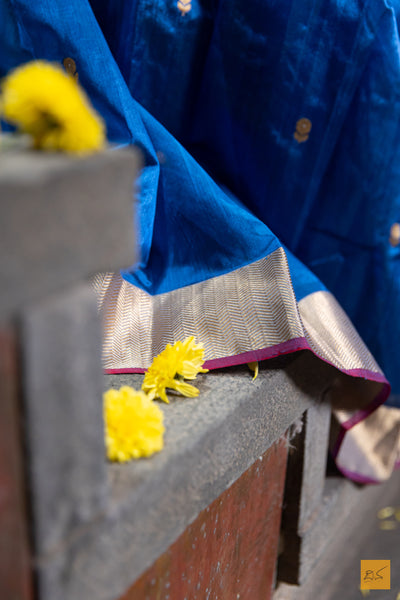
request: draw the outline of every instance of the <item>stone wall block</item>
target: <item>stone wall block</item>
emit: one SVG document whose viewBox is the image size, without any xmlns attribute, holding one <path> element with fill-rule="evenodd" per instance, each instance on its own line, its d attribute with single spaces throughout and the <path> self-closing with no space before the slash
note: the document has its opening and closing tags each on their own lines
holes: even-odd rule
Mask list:
<svg viewBox="0 0 400 600">
<path fill-rule="evenodd" d="M 259 375 L 254 382 L 247 366 L 218 370 L 199 377 L 196 382 L 200 390 L 199 398 L 170 397 L 170 405 L 159 403 L 165 417 L 165 449 L 149 459 L 136 461 L 126 465 L 108 464 L 110 493 L 106 516 L 79 538 L 74 539 L 65 552 L 64 562 L 72 576 L 65 583 L 66 597 L 75 600 L 114 600 L 120 597 L 129 586 L 165 552 L 206 507 L 233 484 L 256 461 L 256 470 L 263 463 L 259 460 L 265 452 L 307 408 L 314 405 L 327 385 L 332 369 L 325 369 L 324 364 L 309 353 L 299 353 L 298 355 L 269 361 L 261 366 Z M 140 388 L 143 375 L 106 375 L 106 387 L 119 388 L 122 384 Z"/>
<path fill-rule="evenodd" d="M 320 527 L 324 504 L 324 493 L 326 485 L 326 476 L 330 415 L 330 403 L 321 401 L 316 403 L 307 410 L 302 417 L 303 427 L 298 429 L 297 434 L 291 440 L 292 447 L 289 451 L 282 526 L 284 545 L 282 555 L 280 556 L 278 576 L 280 580 L 290 583 L 299 583 L 305 578 L 315 562 L 323 543 L 324 531 Z M 319 542 L 314 548 L 310 548 L 308 541 L 314 535 L 316 531 L 320 532 Z M 320 398 L 325 397 L 322 392 Z"/>
<path fill-rule="evenodd" d="M 275 443 L 236 481 L 204 510 L 198 516 L 175 542 L 154 563 L 119 600 L 206 600 L 257 599 L 270 600 L 272 593 L 278 548 L 280 522 L 287 452 L 287 443 L 285 439 Z"/>
<path fill-rule="evenodd" d="M 0 324 L 0 598 L 6 600 L 32 600 L 31 555 L 27 522 L 24 476 L 24 464 L 20 404 L 20 397 L 19 374 L 20 369 L 17 339 L 15 328 L 11 325 Z"/>
<path fill-rule="evenodd" d="M 53 296 L 25 311 L 21 320 L 21 337 L 23 345 L 25 415 L 28 425 L 26 433 L 29 458 L 31 495 L 34 521 L 34 538 L 40 597 L 63 599 L 60 581 L 68 577 L 68 565 L 59 563 L 57 557 L 74 538 L 102 514 L 106 498 L 106 465 L 104 449 L 102 398 L 101 335 L 94 295 L 88 283 L 84 283 Z"/>
<path fill-rule="evenodd" d="M 318 511 L 321 505 L 326 476 L 329 433 L 331 410 L 329 403 L 322 402 L 310 408 L 304 415 L 305 423 L 303 449 L 303 472 L 301 498 L 299 521 L 299 529 L 303 531 Z"/>
<path fill-rule="evenodd" d="M 2 292 L 0 298 L 0 318 L 7 318 L 29 304 L 100 271 L 112 271 L 132 265 L 137 259 L 134 230 L 134 186 L 140 164 L 139 151 L 130 150 L 108 151 L 83 159 L 64 155 L 33 152 L 4 153 L 0 163 L 0 204 L 2 215 L 0 222 L 0 269 L 2 284 Z"/>
</svg>

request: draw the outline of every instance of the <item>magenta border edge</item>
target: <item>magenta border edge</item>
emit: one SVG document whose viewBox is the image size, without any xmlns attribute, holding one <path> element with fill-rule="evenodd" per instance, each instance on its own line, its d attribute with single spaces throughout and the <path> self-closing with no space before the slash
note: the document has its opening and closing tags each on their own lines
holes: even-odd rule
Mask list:
<svg viewBox="0 0 400 600">
<path fill-rule="evenodd" d="M 310 350 L 310 347 L 305 337 L 299 337 L 271 346 L 258 350 L 253 350 L 235 355 L 205 361 L 204 368 L 211 370 L 245 364 L 249 362 L 265 360 L 271 359 L 283 355 L 302 350 Z M 147 369 L 141 368 L 124 368 L 110 369 L 104 368 L 104 374 L 124 374 L 145 373 Z"/>
<path fill-rule="evenodd" d="M 390 393 L 390 385 L 382 373 L 362 369 L 338 370 L 352 377 L 363 378 L 384 384 L 381 390 L 367 407 L 358 411 L 349 419 L 340 425 L 340 430 L 333 449 L 332 454 L 338 468 L 343 475 L 357 483 L 364 484 L 378 484 L 379 480 L 374 480 L 340 466 L 336 460 L 346 432 L 368 416 L 384 403 Z M 249 362 L 266 360 L 302 350 L 309 350 L 318 358 L 329 364 L 331 363 L 317 354 L 310 346 L 305 337 L 298 337 L 263 349 L 250 351 L 231 356 L 205 361 L 204 368 L 211 370 L 245 364 Z M 104 374 L 143 374 L 147 370 L 143 368 L 122 368 L 118 369 L 104 369 Z M 400 469 L 400 461 L 394 467 Z"/>
</svg>

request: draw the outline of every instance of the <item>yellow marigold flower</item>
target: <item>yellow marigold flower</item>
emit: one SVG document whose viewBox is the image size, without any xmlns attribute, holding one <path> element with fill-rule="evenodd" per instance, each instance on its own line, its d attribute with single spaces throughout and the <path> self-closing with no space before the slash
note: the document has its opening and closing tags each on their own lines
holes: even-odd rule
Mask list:
<svg viewBox="0 0 400 600">
<path fill-rule="evenodd" d="M 204 361 L 204 349 L 201 344 L 196 344 L 193 335 L 183 341 L 178 341 L 172 347 L 169 343 L 163 352 L 156 356 L 145 375 L 142 388 L 152 399 L 159 398 L 168 404 L 168 399 L 166 393 L 167 388 L 175 390 L 188 397 L 197 397 L 200 391 L 195 387 L 183 381 L 184 378 L 194 380 L 199 372 L 204 373 L 208 371 L 202 368 Z"/>
<path fill-rule="evenodd" d="M 31 134 L 36 149 L 63 151 L 70 153 L 85 154 L 100 150 L 105 144 L 105 127 L 103 121 L 93 109 L 87 96 L 73 77 L 64 72 L 61 66 L 38 60 L 21 66 L 10 73 L 2 82 L 2 93 L 1 108 L 4 118 L 23 132 Z"/>
<path fill-rule="evenodd" d="M 163 435 L 165 430 L 163 424 L 163 414 L 160 408 L 142 391 L 137 391 L 128 386 L 123 386 L 118 391 L 110 388 L 104 395 L 105 441 L 108 459 L 112 461 L 124 462 L 134 458 L 149 456 L 163 448 Z"/>
</svg>

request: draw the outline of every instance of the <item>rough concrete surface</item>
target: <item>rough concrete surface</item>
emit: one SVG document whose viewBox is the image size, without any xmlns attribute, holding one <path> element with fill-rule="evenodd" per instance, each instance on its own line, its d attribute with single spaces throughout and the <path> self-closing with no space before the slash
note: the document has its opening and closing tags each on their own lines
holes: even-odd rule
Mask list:
<svg viewBox="0 0 400 600">
<path fill-rule="evenodd" d="M 139 154 L 133 150 L 115 150 L 82 159 L 59 154 L 52 154 L 24 151 L 13 153 L 3 152 L 0 164 L 0 205 L 2 217 L 0 221 L 0 269 L 2 285 L 0 300 L 0 319 L 6 319 L 16 314 L 17 310 L 45 296 L 102 270 L 114 270 L 129 266 L 137 260 L 134 235 L 133 196 L 134 183 L 140 166 Z"/>
<path fill-rule="evenodd" d="M 46 567 L 52 556 L 61 553 L 77 531 L 92 523 L 106 505 L 106 467 L 104 459 L 102 400 L 101 336 L 95 297 L 88 283 L 55 295 L 24 312 L 21 317 L 21 339 L 23 351 L 25 434 L 28 461 L 30 494 L 32 504 L 33 532 L 40 599 L 63 599 L 63 583 L 65 564 L 57 563 L 51 570 Z"/>
<path fill-rule="evenodd" d="M 259 377 L 254 382 L 247 367 L 229 368 L 198 377 L 200 397 L 193 399 L 172 396 L 170 405 L 161 404 L 166 424 L 165 449 L 153 457 L 123 465 L 109 464 L 107 500 L 102 512 L 96 514 L 91 523 L 65 531 L 65 544 L 41 559 L 42 573 L 48 584 L 43 600 L 49 600 L 55 597 L 59 600 L 111 600 L 119 597 L 154 560 L 171 545 L 199 513 L 235 481 L 319 397 L 333 371 L 308 353 L 304 352 L 276 362 L 270 360 L 261 370 Z M 126 384 L 139 387 L 142 380 L 140 375 L 105 376 L 105 387 L 119 387 Z M 80 454 L 84 456 L 86 442 L 81 440 Z M 97 459 L 104 464 L 104 459 L 97 447 Z M 92 451 L 88 439 L 85 452 Z M 87 484 L 94 485 L 90 476 Z"/>
</svg>

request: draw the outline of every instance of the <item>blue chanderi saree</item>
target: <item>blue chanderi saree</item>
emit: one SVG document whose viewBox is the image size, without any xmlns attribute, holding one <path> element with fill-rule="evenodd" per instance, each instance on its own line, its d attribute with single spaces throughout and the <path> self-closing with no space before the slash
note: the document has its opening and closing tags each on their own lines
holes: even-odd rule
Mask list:
<svg viewBox="0 0 400 600">
<path fill-rule="evenodd" d="M 22 62 L 40 58 L 62 63 L 66 57 L 74 59 L 80 81 L 107 124 L 109 140 L 122 144 L 138 144 L 144 155 L 139 211 L 140 263 L 122 272 L 99 275 L 95 283 L 104 320 L 104 365 L 111 372 L 143 371 L 166 344 L 191 335 L 204 344 L 208 368 L 238 364 L 306 349 L 351 377 L 345 377 L 354 393 L 354 401 L 333 411 L 339 428 L 333 452 L 340 470 L 357 481 L 380 481 L 388 477 L 398 461 L 400 411 L 382 406 L 392 385 L 394 403 L 400 392 L 400 226 L 400 49 L 397 20 L 400 13 L 399 0 L 229 0 L 69 0 L 0 0 L 0 76 Z"/>
</svg>

